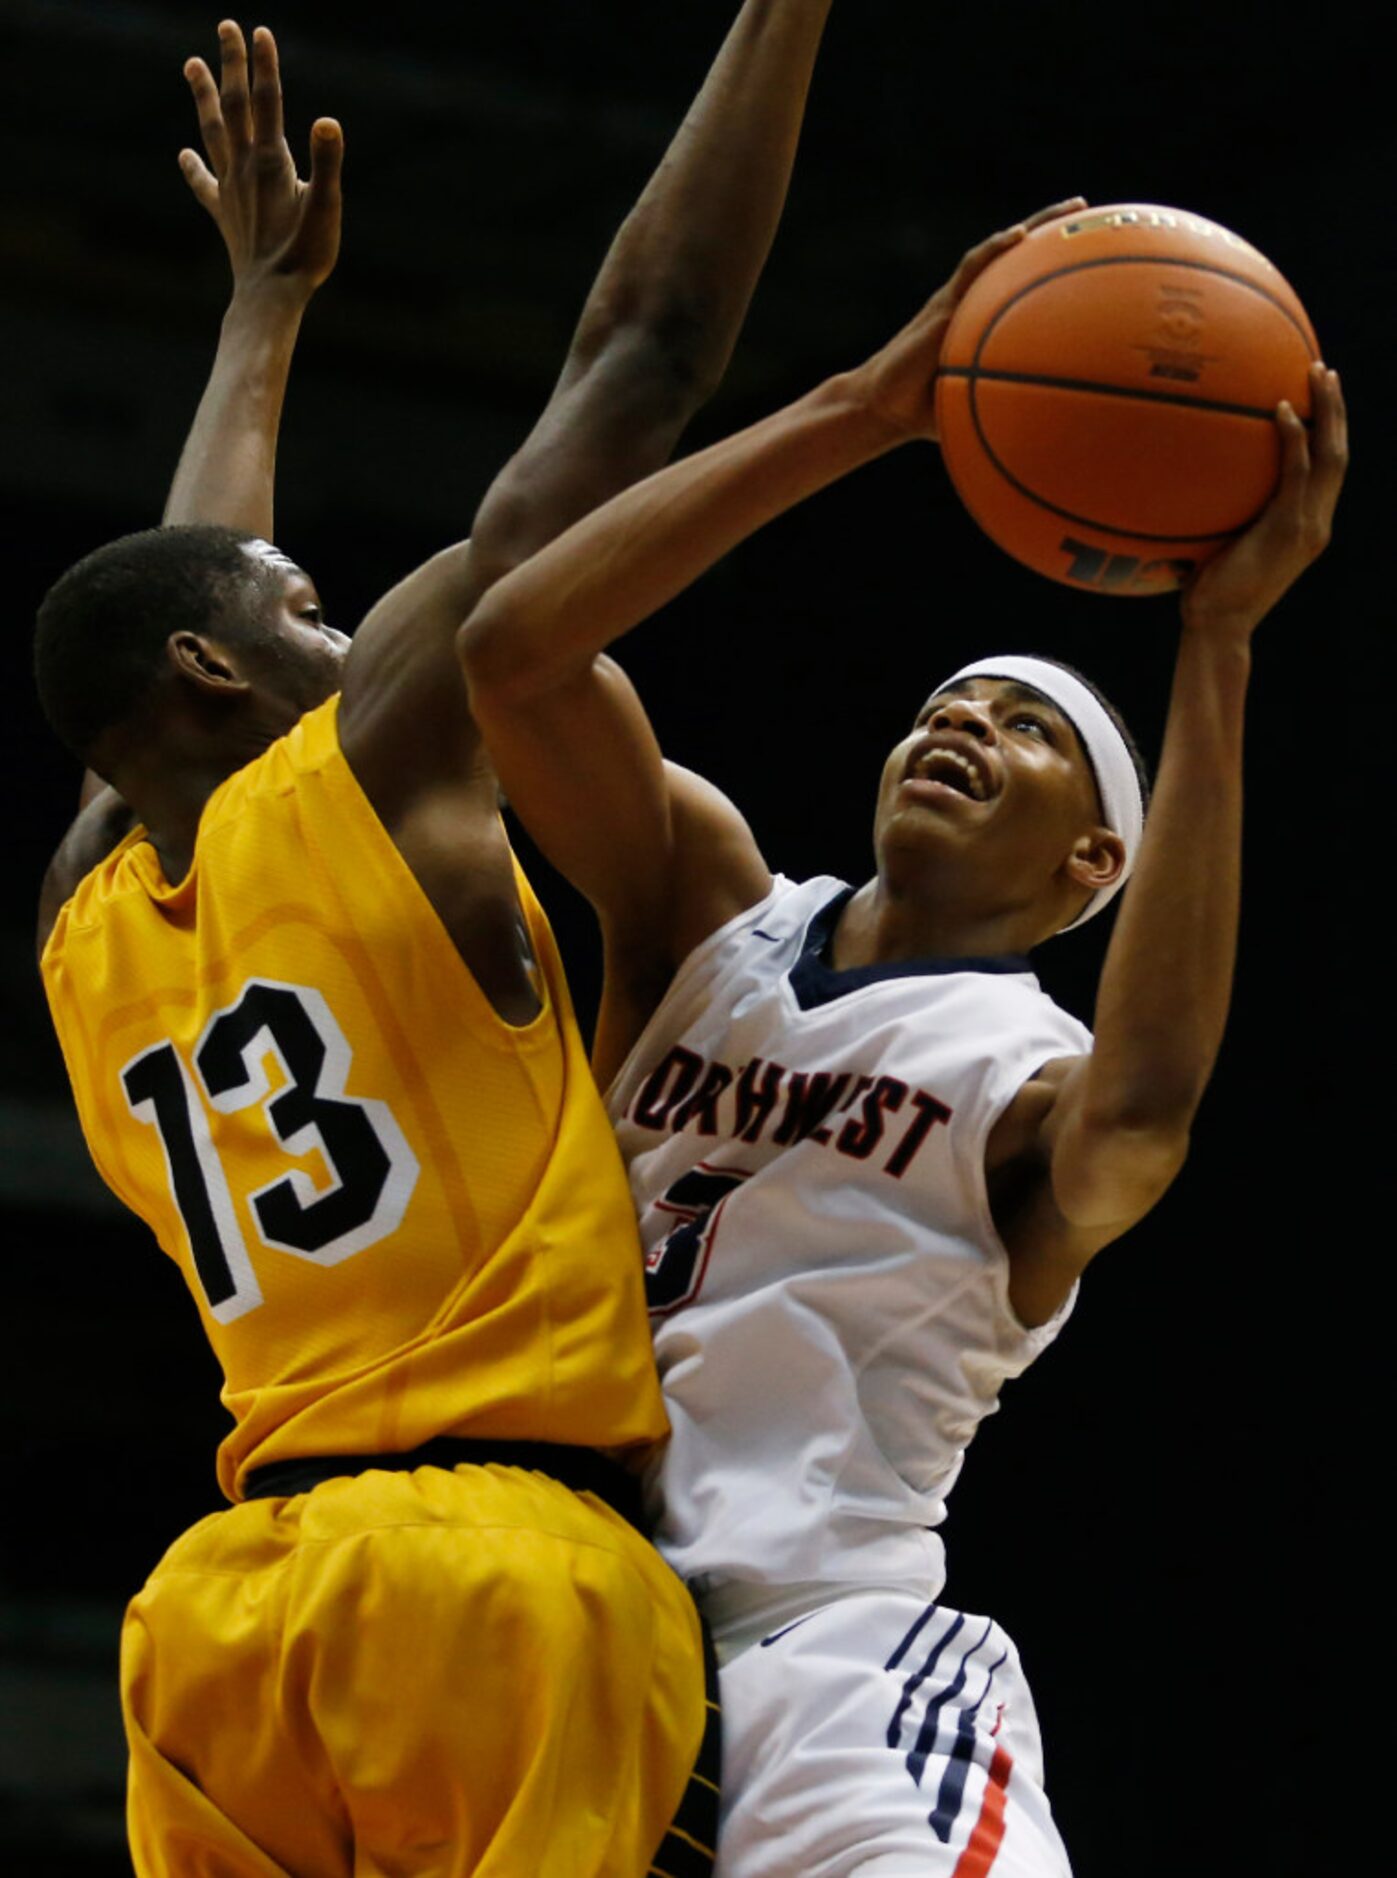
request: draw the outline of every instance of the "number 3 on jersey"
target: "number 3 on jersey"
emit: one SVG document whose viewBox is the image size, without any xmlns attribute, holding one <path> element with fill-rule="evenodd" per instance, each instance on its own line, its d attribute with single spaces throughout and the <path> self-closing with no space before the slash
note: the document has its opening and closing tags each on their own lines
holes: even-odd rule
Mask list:
<svg viewBox="0 0 1397 1878">
<path fill-rule="evenodd" d="M 231 1114 L 260 1102 L 271 1134 L 294 1156 L 318 1150 L 330 1177 L 319 1187 L 303 1169 L 292 1169 L 247 1197 L 264 1245 L 322 1265 L 334 1265 L 388 1236 L 399 1225 L 418 1179 L 419 1165 L 387 1103 L 344 1094 L 353 1052 L 322 995 L 309 987 L 252 979 L 235 1003 L 213 1015 L 193 1053 L 199 1088 L 173 1044 L 164 1041 L 134 1057 L 120 1072 L 127 1103 L 135 1120 L 155 1128 L 163 1149 L 172 1195 L 188 1235 L 196 1270 L 214 1320 L 226 1323 L 261 1304 L 262 1293 L 240 1229 L 225 1171 L 213 1144 L 207 1108 Z M 265 1062 L 275 1057 L 284 1078 L 273 1094 Z"/>
<path fill-rule="evenodd" d="M 646 1287 L 648 1311 L 653 1315 L 664 1315 L 692 1301 L 701 1287 L 711 1245 L 725 1199 L 750 1176 L 746 1170 L 714 1169 L 701 1162 L 674 1182 L 655 1203 L 657 1210 L 682 1215 L 682 1222 L 646 1254 Z"/>
</svg>

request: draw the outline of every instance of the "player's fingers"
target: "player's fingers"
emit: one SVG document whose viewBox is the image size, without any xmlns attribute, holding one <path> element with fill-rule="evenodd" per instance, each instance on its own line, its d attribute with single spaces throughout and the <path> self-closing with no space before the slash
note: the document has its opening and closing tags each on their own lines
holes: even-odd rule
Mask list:
<svg viewBox="0 0 1397 1878">
<path fill-rule="evenodd" d="M 241 29 L 235 20 L 225 19 L 219 25 L 221 68 L 220 96 L 223 119 L 231 149 L 236 151 L 247 146 L 252 134 L 246 47 Z"/>
<path fill-rule="evenodd" d="M 1342 390 L 1337 373 L 1321 366 L 1317 368 L 1313 381 L 1314 430 L 1310 445 L 1311 465 L 1310 514 L 1317 547 L 1326 546 L 1348 465 L 1347 426 Z"/>
<path fill-rule="evenodd" d="M 219 201 L 219 187 L 216 179 L 194 150 L 186 148 L 179 153 L 179 165 L 184 179 L 201 205 L 212 214 L 216 214 Z"/>
<path fill-rule="evenodd" d="M 311 164 L 310 188 L 312 195 L 328 201 L 338 201 L 344 150 L 343 130 L 338 121 L 332 118 L 318 118 L 311 127 Z"/>
<path fill-rule="evenodd" d="M 182 68 L 194 99 L 203 145 L 215 172 L 222 174 L 227 165 L 228 149 L 218 90 L 209 67 L 201 58 L 191 57 Z"/>
<path fill-rule="evenodd" d="M 1276 418 L 1281 434 L 1282 458 L 1278 494 L 1283 499 L 1297 501 L 1302 497 L 1309 480 L 1311 464 L 1308 435 L 1305 426 L 1289 400 L 1283 400 L 1277 405 Z"/>
<path fill-rule="evenodd" d="M 969 286 L 995 259 L 1019 243 L 1025 235 L 1025 225 L 1020 223 L 1008 229 L 997 232 L 975 246 L 963 256 L 950 283 L 951 294 L 958 301 Z"/>
<path fill-rule="evenodd" d="M 1086 199 L 1079 195 L 1060 201 L 1042 209 L 1026 219 L 1023 225 L 1026 231 L 1030 231 L 1044 224 L 1065 215 L 1078 212 L 1087 207 Z"/>
<path fill-rule="evenodd" d="M 344 144 L 342 129 L 338 121 L 330 118 L 320 118 L 312 125 L 311 138 L 310 178 L 305 211 L 306 218 L 324 222 L 338 217 L 341 200 L 341 180 Z"/>
<path fill-rule="evenodd" d="M 1347 465 L 1348 447 L 1346 408 L 1338 372 L 1317 363 L 1312 369 L 1312 389 L 1314 404 L 1314 436 L 1312 452 L 1316 466 L 1322 471 L 1336 471 L 1340 476 Z"/>
<path fill-rule="evenodd" d="M 283 107 L 277 48 L 273 34 L 268 28 L 259 26 L 254 30 L 252 46 L 252 72 L 251 95 L 253 132 L 259 151 L 280 150 L 283 133 Z"/>
<path fill-rule="evenodd" d="M 958 302 L 970 285 L 995 259 L 1022 241 L 1028 231 L 1064 214 L 1086 205 L 1083 197 L 1073 197 L 1050 205 L 1026 219 L 989 237 L 964 255 L 950 284 L 951 302 Z"/>
<path fill-rule="evenodd" d="M 1315 538 L 1314 520 L 1316 509 L 1312 491 L 1309 441 L 1306 426 L 1288 400 L 1282 400 L 1276 408 L 1275 419 L 1281 435 L 1281 466 L 1276 492 L 1257 524 L 1260 538 L 1269 545 L 1268 552 L 1286 558 L 1296 549 L 1310 557 L 1325 544 Z"/>
</svg>

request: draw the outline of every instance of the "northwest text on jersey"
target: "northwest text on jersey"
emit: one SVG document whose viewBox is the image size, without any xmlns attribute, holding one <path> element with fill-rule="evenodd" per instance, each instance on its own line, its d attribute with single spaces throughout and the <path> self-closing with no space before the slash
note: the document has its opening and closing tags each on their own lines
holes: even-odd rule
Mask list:
<svg viewBox="0 0 1397 1878">
<path fill-rule="evenodd" d="M 629 1119 L 645 1130 L 676 1134 L 689 1129 L 697 1135 L 784 1146 L 808 1140 L 860 1161 L 872 1161 L 895 1179 L 903 1176 L 935 1129 L 951 1120 L 952 1108 L 930 1093 L 891 1075 L 822 1070 L 793 1070 L 773 1059 L 754 1057 L 736 1068 L 675 1044 L 646 1079 L 628 1110 Z"/>
</svg>

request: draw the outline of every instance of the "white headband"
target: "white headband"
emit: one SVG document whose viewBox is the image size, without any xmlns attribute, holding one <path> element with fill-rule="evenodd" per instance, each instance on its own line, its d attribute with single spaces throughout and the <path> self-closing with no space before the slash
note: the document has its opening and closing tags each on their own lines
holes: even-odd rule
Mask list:
<svg viewBox="0 0 1397 1878">
<path fill-rule="evenodd" d="M 1062 667 L 1030 656 L 1008 656 L 974 661 L 943 682 L 933 695 L 972 678 L 1005 678 L 1027 685 L 1052 701 L 1075 727 L 1094 770 L 1105 823 L 1125 844 L 1125 863 L 1115 882 L 1097 891 L 1080 914 L 1061 930 L 1071 930 L 1102 910 L 1119 891 L 1131 873 L 1139 848 L 1144 820 L 1144 806 L 1139 779 L 1131 753 L 1119 729 L 1090 688 Z"/>
</svg>

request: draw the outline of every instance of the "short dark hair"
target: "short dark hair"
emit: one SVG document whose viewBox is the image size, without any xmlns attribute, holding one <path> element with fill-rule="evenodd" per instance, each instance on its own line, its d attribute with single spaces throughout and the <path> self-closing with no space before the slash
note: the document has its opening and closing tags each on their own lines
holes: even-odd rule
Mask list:
<svg viewBox="0 0 1397 1878">
<path fill-rule="evenodd" d="M 84 762 L 102 733 L 128 719 L 146 695 L 160 669 L 164 647 L 171 632 L 183 626 L 196 630 L 216 629 L 244 640 L 254 635 L 262 610 L 257 601 L 267 579 L 255 560 L 242 551 L 255 537 L 234 528 L 202 524 L 149 529 L 119 538 L 91 552 L 62 575 L 44 597 L 36 618 L 35 677 L 42 709 L 60 740 Z"/>
</svg>

